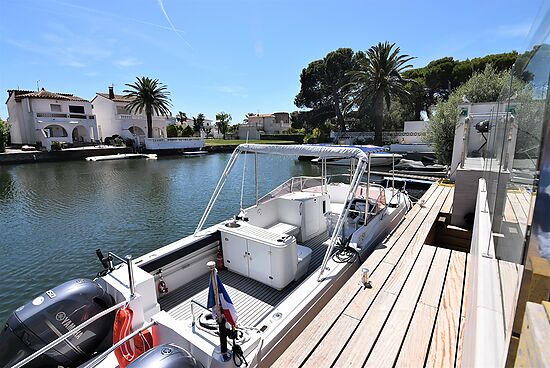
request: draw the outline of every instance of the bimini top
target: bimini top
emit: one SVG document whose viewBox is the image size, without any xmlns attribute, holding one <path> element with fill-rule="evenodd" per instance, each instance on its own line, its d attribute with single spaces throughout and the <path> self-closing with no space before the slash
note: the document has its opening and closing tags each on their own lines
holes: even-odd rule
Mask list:
<svg viewBox="0 0 550 368">
<path fill-rule="evenodd" d="M 375 146 L 367 147 L 328 145 L 289 145 L 255 144 L 240 144 L 236 150 L 242 152 L 250 152 L 283 155 L 292 155 L 307 156 L 329 158 L 353 158 L 367 160 L 368 158 L 368 153 L 371 153 L 383 151 L 383 148 Z"/>
</svg>

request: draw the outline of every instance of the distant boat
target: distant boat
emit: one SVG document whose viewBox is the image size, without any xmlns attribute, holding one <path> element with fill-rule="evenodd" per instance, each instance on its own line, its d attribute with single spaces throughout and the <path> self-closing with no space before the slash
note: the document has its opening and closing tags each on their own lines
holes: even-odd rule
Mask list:
<svg viewBox="0 0 550 368">
<path fill-rule="evenodd" d="M 185 151 L 181 153 L 185 156 L 191 157 L 203 155 L 208 154 L 208 151 L 200 150 L 198 151 Z"/>
<path fill-rule="evenodd" d="M 388 152 L 382 152 L 383 148 L 378 146 L 370 145 L 350 145 L 346 146 L 342 145 L 332 145 L 320 144 L 320 146 L 334 147 L 355 148 L 360 149 L 365 152 L 370 152 L 371 167 L 391 166 L 393 164 L 397 164 L 401 160 L 403 156 L 399 154 Z M 348 166 L 351 164 L 351 158 L 346 158 L 337 157 L 333 158 L 325 158 L 327 165 L 331 165 Z M 321 163 L 322 158 L 318 157 L 311 160 L 312 163 L 319 164 Z M 373 152 L 371 151 L 376 148 L 379 148 L 379 151 Z"/>
<path fill-rule="evenodd" d="M 141 158 L 157 160 L 157 155 L 155 154 L 117 154 L 115 155 L 94 156 L 86 157 L 87 162 L 88 161 L 101 161 L 114 160 L 133 159 L 137 159 Z"/>
</svg>

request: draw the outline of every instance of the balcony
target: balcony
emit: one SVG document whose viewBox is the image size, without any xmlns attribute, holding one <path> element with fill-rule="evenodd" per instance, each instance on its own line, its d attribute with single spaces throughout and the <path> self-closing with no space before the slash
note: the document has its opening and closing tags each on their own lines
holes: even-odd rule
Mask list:
<svg viewBox="0 0 550 368">
<path fill-rule="evenodd" d="M 123 114 L 117 114 L 116 117 L 119 120 L 141 120 L 146 121 L 146 117 L 145 115 Z M 153 115 L 153 121 L 160 121 L 165 122 L 168 124 L 175 123 L 175 118 L 173 117 L 159 116 Z"/>
<path fill-rule="evenodd" d="M 95 124 L 95 115 L 80 114 L 70 113 L 48 112 L 40 112 L 38 113 L 34 113 L 35 122 L 43 124 L 62 123 L 68 123 L 77 124 L 86 123 L 90 124 L 91 123 Z"/>
</svg>

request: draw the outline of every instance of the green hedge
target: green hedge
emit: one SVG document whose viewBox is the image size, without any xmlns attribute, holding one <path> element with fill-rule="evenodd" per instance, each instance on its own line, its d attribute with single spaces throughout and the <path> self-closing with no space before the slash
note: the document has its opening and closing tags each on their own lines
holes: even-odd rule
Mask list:
<svg viewBox="0 0 550 368">
<path fill-rule="evenodd" d="M 304 139 L 304 134 L 262 134 L 260 138 L 262 139 L 260 140 L 284 140 L 293 141 L 299 143 L 303 143 Z"/>
</svg>

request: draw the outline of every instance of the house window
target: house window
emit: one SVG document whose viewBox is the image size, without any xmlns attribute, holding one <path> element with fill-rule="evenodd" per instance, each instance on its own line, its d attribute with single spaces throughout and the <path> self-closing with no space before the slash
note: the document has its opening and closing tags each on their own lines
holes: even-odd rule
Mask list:
<svg viewBox="0 0 550 368">
<path fill-rule="evenodd" d="M 61 105 L 57 104 L 50 104 L 51 112 L 61 112 Z"/>
<path fill-rule="evenodd" d="M 79 114 L 83 114 L 85 113 L 84 108 L 84 106 L 71 106 L 70 104 L 69 108 L 69 112 L 72 113 Z"/>
<path fill-rule="evenodd" d="M 124 114 L 126 115 L 130 114 L 128 110 L 127 110 L 125 106 L 116 106 L 117 114 L 120 115 Z"/>
</svg>

